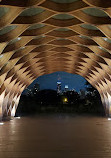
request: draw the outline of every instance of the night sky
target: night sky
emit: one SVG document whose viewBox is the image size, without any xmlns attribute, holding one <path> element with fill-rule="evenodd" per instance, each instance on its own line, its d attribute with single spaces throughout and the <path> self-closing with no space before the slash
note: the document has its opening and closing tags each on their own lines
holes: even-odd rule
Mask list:
<svg viewBox="0 0 111 158">
<path fill-rule="evenodd" d="M 40 88 L 41 90 L 44 89 L 51 89 L 56 90 L 57 88 L 57 81 L 61 81 L 61 87 L 63 91 L 66 84 L 67 86 L 68 84 L 69 90 L 76 89 L 74 90 L 79 91 L 81 89 L 85 89 L 85 84 L 86 80 L 82 77 L 81 76 L 68 73 L 64 72 L 57 72 L 50 74 L 41 76 L 36 79 L 29 87 L 34 87 L 32 86 L 36 83 L 39 83 L 40 84 Z"/>
</svg>

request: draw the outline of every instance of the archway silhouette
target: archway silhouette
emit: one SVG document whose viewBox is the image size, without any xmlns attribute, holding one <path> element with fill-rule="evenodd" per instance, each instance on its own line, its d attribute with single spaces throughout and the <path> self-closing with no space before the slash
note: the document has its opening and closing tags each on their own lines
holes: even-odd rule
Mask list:
<svg viewBox="0 0 111 158">
<path fill-rule="evenodd" d="M 85 114 L 104 115 L 104 109 L 102 105 L 100 96 L 98 92 L 82 77 L 78 75 L 68 73 L 64 72 L 56 72 L 51 74 L 45 75 L 43 75 L 39 77 L 31 83 L 31 85 L 24 90 L 20 98 L 20 99 L 18 107 L 16 111 L 16 116 L 20 116 L 32 114 L 49 113 L 67 113 L 80 114 L 84 113 Z"/>
<path fill-rule="evenodd" d="M 0 117 L 14 116 L 22 91 L 29 85 L 39 76 L 50 73 L 58 71 L 63 71 L 67 72 L 81 75 L 83 77 L 99 91 L 107 116 L 111 115 L 111 92 L 110 88 L 111 84 L 111 70 L 110 65 L 111 54 L 110 52 L 111 48 L 110 44 L 111 42 L 110 37 L 111 39 L 111 13 L 109 9 L 111 7 L 111 3 L 109 1 L 101 0 L 97 0 L 94 2 L 91 0 L 61 0 L 61 2 L 57 0 L 29 0 L 21 0 L 23 1 L 15 0 L 2 0 L 0 3 L 0 28 L 1 26 L 0 35 L 0 67 L 1 65 L 0 74 Z"/>
</svg>

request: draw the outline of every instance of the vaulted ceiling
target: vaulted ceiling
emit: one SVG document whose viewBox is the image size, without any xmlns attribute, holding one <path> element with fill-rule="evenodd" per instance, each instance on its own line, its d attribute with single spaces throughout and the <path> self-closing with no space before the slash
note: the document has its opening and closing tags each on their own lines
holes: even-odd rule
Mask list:
<svg viewBox="0 0 111 158">
<path fill-rule="evenodd" d="M 50 73 L 58 71 L 63 71 L 80 75 L 87 79 L 91 84 L 97 88 L 100 93 L 102 97 L 108 93 L 111 94 L 110 90 L 111 82 L 111 15 L 111 0 L 43 0 L 2 0 L 0 3 L 0 69 L 0 82 L 1 88 L 0 95 L 5 91 L 5 96 L 10 93 L 10 95 L 20 95 L 23 90 L 34 80 L 39 76 Z"/>
</svg>

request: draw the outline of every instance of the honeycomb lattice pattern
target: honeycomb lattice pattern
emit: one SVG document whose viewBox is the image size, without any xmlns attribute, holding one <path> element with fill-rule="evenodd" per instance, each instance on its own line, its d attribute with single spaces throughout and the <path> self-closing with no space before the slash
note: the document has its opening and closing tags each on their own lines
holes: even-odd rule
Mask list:
<svg viewBox="0 0 111 158">
<path fill-rule="evenodd" d="M 19 100 L 21 92 L 29 85 L 39 76 L 50 73 L 58 71 L 63 71 L 71 73 L 78 74 L 82 76 L 87 80 L 99 91 L 106 113 L 110 114 L 111 87 L 111 61 L 110 63 L 111 55 L 111 0 L 43 0 L 2 0 L 0 3 L 0 72 L 0 116 L 14 116 Z"/>
</svg>

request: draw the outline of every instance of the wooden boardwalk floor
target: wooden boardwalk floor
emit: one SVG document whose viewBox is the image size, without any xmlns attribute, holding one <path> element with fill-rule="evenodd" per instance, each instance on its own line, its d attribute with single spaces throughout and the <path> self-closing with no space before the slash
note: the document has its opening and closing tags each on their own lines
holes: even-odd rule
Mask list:
<svg viewBox="0 0 111 158">
<path fill-rule="evenodd" d="M 110 158 L 111 156 L 111 121 L 108 121 L 107 118 L 93 117 L 88 117 L 64 115 L 54 115 L 50 116 L 46 116 L 28 117 L 24 117 L 20 119 L 15 119 L 4 123 L 4 125 L 0 125 L 0 158 Z"/>
</svg>

